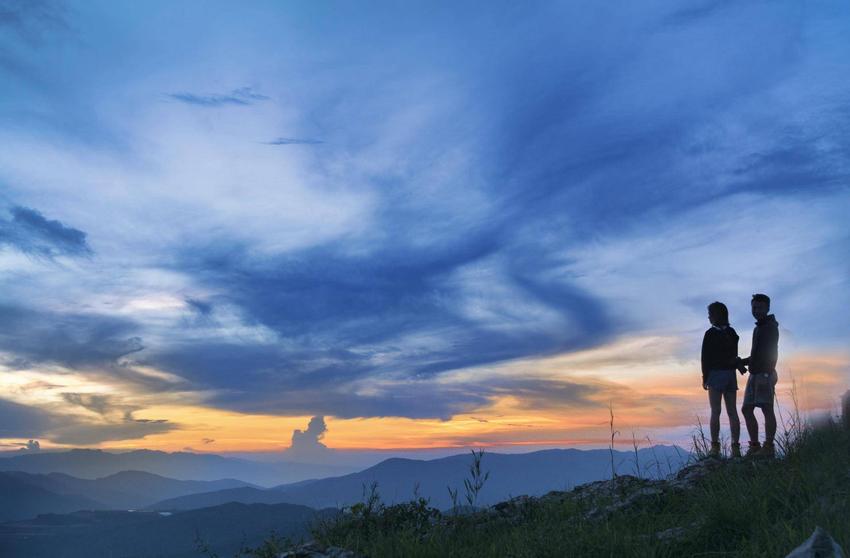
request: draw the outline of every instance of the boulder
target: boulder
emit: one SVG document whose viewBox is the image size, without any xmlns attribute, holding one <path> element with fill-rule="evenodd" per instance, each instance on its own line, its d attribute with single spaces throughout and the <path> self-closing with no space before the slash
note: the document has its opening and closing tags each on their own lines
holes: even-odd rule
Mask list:
<svg viewBox="0 0 850 558">
<path fill-rule="evenodd" d="M 845 554 L 838 544 L 826 531 L 819 527 L 816 527 L 812 535 L 801 545 L 788 554 L 785 558 L 844 558 Z"/>
</svg>

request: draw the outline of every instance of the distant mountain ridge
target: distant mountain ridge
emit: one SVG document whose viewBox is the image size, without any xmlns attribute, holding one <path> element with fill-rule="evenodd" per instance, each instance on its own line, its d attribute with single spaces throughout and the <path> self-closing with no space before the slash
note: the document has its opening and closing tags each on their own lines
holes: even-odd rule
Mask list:
<svg viewBox="0 0 850 558">
<path fill-rule="evenodd" d="M 376 482 L 382 499 L 389 503 L 411 500 L 416 486 L 420 495 L 431 500 L 431 505 L 445 510 L 452 506 L 447 487 L 457 488 L 463 502 L 463 479 L 467 477 L 471 456 L 466 453 L 433 460 L 420 460 L 392 458 L 359 472 L 341 476 L 283 485 L 264 490 L 237 489 L 195 494 L 159 502 L 148 508 L 158 510 L 178 510 L 195 509 L 230 501 L 272 503 L 283 502 L 306 505 L 317 509 L 349 505 L 362 500 L 364 488 Z M 482 463 L 483 470 L 491 472 L 478 503 L 484 505 L 495 503 L 520 494 L 540 495 L 552 490 L 562 490 L 581 484 L 611 477 L 612 457 L 618 474 L 637 472 L 635 452 L 600 450 L 556 449 L 520 454 L 485 453 Z M 637 451 L 637 460 L 642 476 L 658 478 L 675 472 L 685 464 L 690 454 L 676 446 L 655 446 Z"/>
<path fill-rule="evenodd" d="M 349 473 L 357 469 L 349 467 L 282 462 L 264 463 L 212 454 L 202 454 L 186 452 L 166 452 L 154 450 L 137 450 L 120 453 L 91 449 L 73 449 L 60 452 L 37 452 L 0 458 L 0 471 L 19 471 L 44 474 L 58 472 L 84 479 L 94 479 L 129 470 L 142 471 L 178 480 L 202 480 L 239 479 L 251 484 L 269 486 L 298 481 L 311 478 Z"/>
<path fill-rule="evenodd" d="M 246 482 L 230 479 L 212 481 L 191 481 L 177 480 L 139 471 L 125 471 L 94 480 L 77 478 L 63 473 L 35 474 L 17 471 L 0 472 L 0 521 L 32 518 L 43 513 L 66 513 L 81 510 L 132 509 L 141 508 L 163 499 L 178 497 L 198 492 L 205 492 L 249 486 Z"/>
<path fill-rule="evenodd" d="M 62 494 L 54 492 L 36 484 L 23 483 L 16 477 L 0 473 L 0 522 L 30 518 L 46 512 L 65 513 L 86 509 L 104 509 L 103 504 L 77 494 Z"/>
<path fill-rule="evenodd" d="M 177 511 L 197 509 L 230 503 L 257 504 L 270 504 L 288 503 L 288 497 L 283 491 L 271 489 L 260 489 L 249 487 L 244 487 L 199 493 L 167 499 L 153 503 L 145 508 L 146 510 Z"/>
</svg>

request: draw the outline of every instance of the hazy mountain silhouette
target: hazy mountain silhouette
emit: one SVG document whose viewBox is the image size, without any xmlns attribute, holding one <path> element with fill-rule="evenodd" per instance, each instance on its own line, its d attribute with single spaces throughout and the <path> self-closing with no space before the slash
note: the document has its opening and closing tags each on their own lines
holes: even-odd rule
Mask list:
<svg viewBox="0 0 850 558">
<path fill-rule="evenodd" d="M 249 504 L 256 503 L 271 504 L 288 503 L 287 494 L 283 491 L 271 489 L 260 489 L 249 487 L 236 488 L 212 491 L 171 498 L 160 501 L 146 507 L 147 510 L 169 511 L 197 509 L 235 502 Z"/>
<path fill-rule="evenodd" d="M 463 498 L 463 479 L 467 477 L 471 457 L 468 453 L 428 461 L 399 458 L 391 458 L 358 473 L 279 486 L 266 490 L 239 489 L 195 494 L 156 503 L 149 509 L 164 510 L 194 509 L 227 501 L 252 502 L 286 502 L 320 508 L 348 505 L 362 500 L 364 487 L 376 481 L 383 500 L 390 503 L 411 500 L 415 486 L 418 482 L 420 495 L 430 499 L 433 506 L 444 509 L 452 505 L 446 486 L 456 487 Z M 552 490 L 570 488 L 579 484 L 611 477 L 611 453 L 607 450 L 556 449 L 520 454 L 484 453 L 483 469 L 491 472 L 478 504 L 491 504 L 519 494 L 538 495 Z M 639 450 L 638 457 L 642 475 L 654 477 L 664 476 L 679 469 L 687 460 L 689 453 L 674 446 L 656 446 Z M 618 473 L 636 473 L 634 452 L 614 451 L 614 460 Z"/>
<path fill-rule="evenodd" d="M 211 550 L 222 556 L 232 556 L 243 542 L 252 547 L 260 544 L 272 531 L 281 536 L 299 537 L 306 534 L 307 525 L 319 515 L 331 512 L 317 512 L 307 507 L 285 504 L 274 505 L 229 503 L 225 505 L 178 513 L 168 516 L 153 512 L 90 511 L 61 515 L 42 515 L 33 520 L 0 524 L 0 556 L 36 558 L 78 558 L 123 557 L 196 558 L 200 555 L 195 544 L 196 531 L 209 545 Z"/>
<path fill-rule="evenodd" d="M 50 512 L 63 513 L 86 509 L 103 509 L 107 506 L 78 494 L 60 494 L 38 485 L 22 482 L 17 478 L 0 473 L 0 522 L 34 517 L 40 513 Z"/>
<path fill-rule="evenodd" d="M 94 479 L 129 470 L 148 472 L 173 479 L 192 480 L 218 480 L 224 478 L 239 479 L 252 484 L 268 486 L 322 476 L 338 475 L 355 471 L 352 467 L 282 462 L 263 463 L 211 454 L 203 454 L 184 452 L 171 453 L 151 450 L 141 450 L 119 453 L 88 449 L 75 449 L 61 452 L 37 452 L 0 458 L 0 471 L 20 471 L 32 473 L 46 473 L 59 472 L 85 479 Z"/>
<path fill-rule="evenodd" d="M 171 479 L 149 473 L 137 471 L 125 471 L 98 479 L 82 479 L 61 473 L 39 474 L 12 471 L 0 473 L 3 498 L 0 498 L 0 520 L 23 519 L 34 517 L 40 513 L 64 513 L 81 510 L 119 509 L 123 510 L 141 508 L 163 499 L 191 494 L 247 486 L 245 482 L 232 479 L 225 479 L 214 481 L 187 481 Z"/>
</svg>

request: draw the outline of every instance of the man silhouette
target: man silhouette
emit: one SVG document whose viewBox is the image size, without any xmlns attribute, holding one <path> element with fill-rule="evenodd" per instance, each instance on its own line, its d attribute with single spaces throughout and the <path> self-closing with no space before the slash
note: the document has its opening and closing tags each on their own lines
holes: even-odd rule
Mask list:
<svg viewBox="0 0 850 558">
<path fill-rule="evenodd" d="M 741 364 L 748 366 L 750 375 L 746 385 L 742 410 L 750 440 L 747 456 L 756 455 L 770 457 L 775 456 L 774 441 L 777 425 L 774 409 L 775 387 L 777 380 L 776 364 L 778 357 L 778 324 L 774 316 L 768 313 L 770 309 L 770 298 L 764 294 L 754 294 L 751 303 L 752 315 L 757 321 L 754 329 L 750 356 L 742 360 Z M 760 407 L 764 416 L 765 430 L 765 440 L 762 447 L 759 443 L 759 427 L 754 411 L 755 407 Z"/>
</svg>

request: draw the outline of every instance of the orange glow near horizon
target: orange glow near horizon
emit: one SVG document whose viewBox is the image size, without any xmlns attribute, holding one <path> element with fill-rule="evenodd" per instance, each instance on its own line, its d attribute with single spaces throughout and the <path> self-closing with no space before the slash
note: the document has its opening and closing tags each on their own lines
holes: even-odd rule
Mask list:
<svg viewBox="0 0 850 558">
<path fill-rule="evenodd" d="M 708 410 L 704 391 L 699 386 L 698 362 L 683 362 L 672 355 L 677 342 L 667 338 L 632 338 L 618 341 L 606 347 L 540 359 L 519 360 L 485 368 L 448 374 L 440 380 L 447 383 L 467 381 L 471 375 L 484 382 L 486 378 L 521 377 L 547 381 L 578 383 L 591 388 L 585 400 L 570 404 L 538 398 L 530 402 L 510 393 L 501 394 L 484 407 L 443 420 L 390 417 L 346 419 L 326 416 L 328 430 L 321 442 L 337 450 L 390 450 L 492 446 L 606 446 L 610 440 L 608 404 L 613 405 L 619 443 L 631 443 L 632 432 L 640 440 L 649 435 L 655 443 L 677 442 L 666 437 L 670 431 L 694 426 L 698 415 L 704 420 Z M 0 386 L 17 402 L 92 421 L 120 421 L 119 415 L 98 414 L 61 400 L 61 390 L 114 395 L 123 405 L 133 409 L 132 418 L 138 422 L 166 420 L 176 428 L 138 438 L 101 442 L 86 447 L 117 449 L 146 449 L 216 453 L 239 452 L 278 452 L 288 449 L 294 429 L 305 429 L 311 417 L 242 413 L 214 408 L 204 404 L 202 394 L 173 394 L 167 397 L 157 394 L 133 393 L 125 384 L 103 385 L 79 375 L 46 371 L 7 374 L 0 371 Z M 796 353 L 781 364 L 778 391 L 783 408 L 790 408 L 792 379 L 802 411 L 833 408 L 850 380 L 850 354 L 843 352 L 813 354 Z M 53 443 L 48 437 L 39 439 L 44 449 L 71 446 Z M 4 446 L 19 446 L 27 440 L 0 439 Z M 745 377 L 739 381 L 742 395 Z"/>
</svg>

